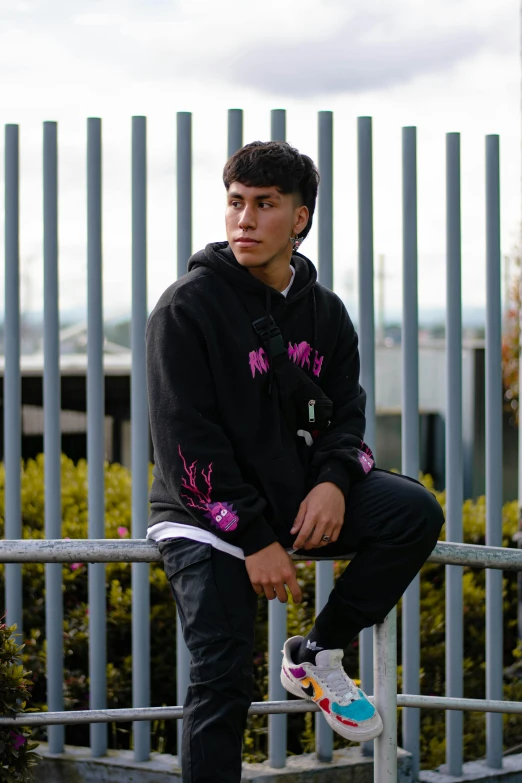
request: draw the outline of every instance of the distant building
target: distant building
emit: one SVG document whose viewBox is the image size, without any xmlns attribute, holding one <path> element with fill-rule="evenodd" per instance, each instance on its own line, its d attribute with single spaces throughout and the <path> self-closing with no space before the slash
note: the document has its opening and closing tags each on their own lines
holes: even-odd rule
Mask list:
<svg viewBox="0 0 522 783">
<path fill-rule="evenodd" d="M 433 476 L 436 487 L 442 489 L 445 483 L 445 413 L 446 377 L 444 340 L 425 340 L 419 346 L 420 456 L 420 470 Z M 464 341 L 462 354 L 463 399 L 464 497 L 475 497 L 485 492 L 485 404 L 484 343 L 480 340 Z M 87 372 L 86 331 L 85 324 L 64 330 L 61 336 L 61 426 L 63 451 L 74 460 L 87 457 L 86 376 Z M 387 344 L 376 347 L 376 399 L 377 421 L 375 450 L 378 464 L 381 468 L 401 470 L 401 397 L 402 391 L 401 344 Z M 106 459 L 131 468 L 130 384 L 131 353 L 129 348 L 107 341 L 104 356 L 105 384 L 105 427 Z M 43 451 L 44 414 L 43 409 L 43 354 L 22 356 L 22 456 L 30 458 Z M 503 430 L 504 456 L 504 498 L 511 499 L 517 497 L 517 430 L 511 427 L 506 413 Z M 0 356 L 0 402 L 3 408 L 4 357 Z M 3 458 L 3 414 L 0 418 L 0 454 Z"/>
</svg>

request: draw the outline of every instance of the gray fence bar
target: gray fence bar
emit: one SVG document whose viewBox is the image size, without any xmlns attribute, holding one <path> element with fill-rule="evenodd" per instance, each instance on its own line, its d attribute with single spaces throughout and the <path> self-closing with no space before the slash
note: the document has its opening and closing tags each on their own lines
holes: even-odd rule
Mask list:
<svg viewBox="0 0 522 783">
<path fill-rule="evenodd" d="M 44 256 L 44 354 L 43 387 L 44 409 L 45 501 L 45 535 L 47 539 L 59 539 L 61 535 L 61 443 L 60 419 L 61 399 L 59 355 L 58 241 L 58 175 L 57 124 L 53 122 L 43 122 L 43 206 L 44 228 L 43 244 Z M 49 711 L 63 711 L 63 606 L 61 565 L 47 564 L 45 568 L 46 580 L 46 628 L 47 650 L 46 660 L 47 672 L 47 699 Z M 64 745 L 64 726 L 57 726 L 49 729 L 49 746 L 52 753 L 62 753 Z"/>
<path fill-rule="evenodd" d="M 132 473 L 132 534 L 134 538 L 144 538 L 146 534 L 148 510 L 149 430 L 145 350 L 145 331 L 147 316 L 147 158 L 146 117 L 134 116 L 132 120 L 132 313 L 131 334 L 132 356 L 131 389 L 131 451 Z M 132 563 L 132 653 L 133 707 L 150 707 L 150 600 L 149 565 L 142 563 Z M 138 723 L 133 726 L 134 740 L 134 756 L 136 761 L 146 761 L 150 756 L 150 723 Z"/>
<path fill-rule="evenodd" d="M 164 706 L 162 707 L 133 709 L 129 708 L 94 711 L 66 711 L 58 713 L 19 713 L 14 717 L 0 717 L 0 727 L 19 726 L 42 726 L 62 723 L 73 724 L 100 723 L 149 720 L 180 720 L 183 716 L 183 706 Z M 513 714 L 522 714 L 522 702 L 466 699 L 400 694 L 395 698 L 394 692 L 394 707 L 415 707 L 425 709 L 436 709 Z M 295 699 L 290 701 L 268 702 L 252 702 L 248 715 L 265 715 L 285 713 L 296 714 L 320 711 L 319 706 L 311 701 Z M 374 778 L 377 783 L 381 783 L 381 779 Z M 393 687 L 397 680 L 393 677 Z"/>
<path fill-rule="evenodd" d="M 271 141 L 286 141 L 286 111 L 283 109 L 275 109 L 271 111 Z"/>
<path fill-rule="evenodd" d="M 486 139 L 486 364 L 486 544 L 494 546 L 502 546 L 502 381 L 501 358 L 501 263 L 500 238 L 499 136 L 490 134 Z M 497 700 L 502 698 L 503 686 L 502 574 L 487 572 L 486 577 L 486 695 L 488 699 Z M 502 767 L 502 717 L 498 715 L 488 715 L 486 720 L 487 738 L 487 765 L 494 769 Z"/>
<path fill-rule="evenodd" d="M 374 257 L 373 234 L 373 169 L 372 146 L 372 117 L 359 117 L 357 122 L 358 138 L 358 230 L 359 244 L 358 267 L 358 327 L 361 367 L 361 383 L 367 394 L 366 411 L 366 429 L 365 440 L 374 452 L 376 447 L 375 420 L 375 330 L 374 307 Z M 368 693 L 373 692 L 373 628 L 366 628 L 360 634 L 359 665 L 363 690 Z M 370 756 L 373 751 L 373 742 L 363 743 L 363 753 Z"/>
<path fill-rule="evenodd" d="M 21 383 L 20 360 L 20 264 L 19 241 L 19 184 L 20 180 L 19 163 L 19 129 L 17 125 L 5 125 L 5 338 L 4 411 L 4 440 L 5 496 L 4 502 L 5 538 L 17 539 L 22 537 L 21 502 Z M 8 625 L 17 624 L 18 633 L 22 635 L 22 566 L 13 564 L 5 567 L 5 587 L 6 617 Z"/>
<path fill-rule="evenodd" d="M 101 119 L 89 118 L 87 122 L 87 296 L 88 300 L 87 341 L 88 366 L 87 371 L 87 444 L 88 466 L 88 516 L 89 538 L 100 539 L 105 538 L 104 463 L 105 452 L 104 433 L 103 313 L 102 268 L 102 156 Z M 106 676 L 107 655 L 106 644 L 106 605 L 105 564 L 98 563 L 88 565 L 89 643 L 90 704 L 92 709 L 105 709 L 107 705 L 106 696 L 107 687 Z M 104 756 L 107 750 L 107 727 L 102 724 L 92 725 L 90 731 L 91 749 L 94 757 Z"/>
<path fill-rule="evenodd" d="M 366 392 L 366 429 L 365 440 L 374 451 L 376 442 L 375 397 L 375 330 L 374 307 L 374 255 L 373 232 L 373 173 L 372 150 L 372 117 L 358 117 L 358 236 L 359 240 L 358 269 L 358 329 L 361 364 L 361 384 Z"/>
<path fill-rule="evenodd" d="M 383 624 L 375 626 L 374 633 L 374 678 L 375 684 L 374 703 L 383 721 L 383 733 L 375 740 L 374 767 L 374 783 L 397 783 L 397 696 L 396 692 L 397 682 L 397 648 L 396 609 L 395 607 L 385 619 Z"/>
<path fill-rule="evenodd" d="M 280 677 L 281 665 L 281 651 L 287 636 L 287 606 L 274 599 L 269 602 L 268 611 L 268 697 L 269 701 L 282 701 L 287 697 L 287 693 L 281 683 Z M 268 722 L 268 753 L 269 765 L 276 769 L 285 768 L 286 761 L 287 739 L 287 718 L 285 713 L 270 715 Z"/>
<path fill-rule="evenodd" d="M 276 599 L 269 602 L 268 611 L 268 642 L 269 646 L 268 669 L 268 697 L 270 701 L 277 701 L 286 699 L 288 694 L 280 682 L 281 652 L 287 637 L 287 606 Z M 278 769 L 284 767 L 286 763 L 287 741 L 287 718 L 285 713 L 269 716 L 268 723 L 268 752 L 270 766 Z M 271 110 L 270 124 L 271 140 L 276 141 L 286 141 L 286 111 L 281 109 Z"/>
<path fill-rule="evenodd" d="M 319 111 L 318 116 L 318 166 L 321 179 L 319 189 L 317 222 L 318 220 L 318 274 L 321 284 L 333 291 L 333 113 L 329 111 Z"/>
<path fill-rule="evenodd" d="M 190 653 L 184 641 L 179 613 L 177 613 L 176 618 L 176 694 L 178 703 L 183 705 L 190 682 L 190 662 L 191 658 Z M 181 721 L 177 728 L 177 751 L 179 763 L 181 764 L 182 742 L 182 724 Z"/>
<path fill-rule="evenodd" d="M 463 487 L 462 422 L 462 308 L 461 263 L 461 195 L 460 172 L 460 133 L 449 133 L 446 137 L 446 202 L 447 230 L 446 294 L 447 300 L 446 333 L 446 415 L 445 466 L 446 506 L 446 537 L 452 542 L 462 542 L 463 533 L 462 520 Z M 446 566 L 446 692 L 449 697 L 463 698 L 463 610 L 462 567 Z M 446 759 L 449 775 L 462 776 L 462 761 L 463 713 L 451 711 L 446 714 Z"/>
<path fill-rule="evenodd" d="M 192 252 L 192 114 L 188 112 L 177 112 L 177 274 L 178 278 L 187 273 L 188 260 Z"/>
<path fill-rule="evenodd" d="M 319 187 L 317 220 L 318 224 L 318 275 L 320 283 L 333 290 L 333 270 L 334 266 L 333 251 L 333 112 L 321 110 L 318 114 L 318 166 L 321 178 Z M 333 562 L 316 562 L 316 613 L 320 611 L 326 602 L 333 585 Z M 322 760 L 331 761 L 333 752 L 333 732 L 321 713 L 316 718 L 316 753 Z"/>
<path fill-rule="evenodd" d="M 0 727 L 9 726 L 43 726 L 63 722 L 70 724 L 82 724 L 94 722 L 100 723 L 151 720 L 181 720 L 183 716 L 183 706 L 163 706 L 151 708 L 123 708 L 93 711 L 89 710 L 67 711 L 56 713 L 19 713 L 14 717 L 0 717 Z M 267 715 L 287 713 L 299 714 L 309 712 L 318 712 L 321 708 L 312 701 L 295 699 L 275 702 L 252 702 L 248 711 L 248 715 Z M 522 712 L 522 704 L 515 703 L 520 707 Z"/>
<path fill-rule="evenodd" d="M 49 563 L 100 562 L 140 562 L 147 563 L 161 561 L 156 543 L 140 539 L 104 539 L 95 541 L 87 539 L 65 540 L 35 540 L 4 540 L 0 542 L 0 563 L 24 563 L 45 562 Z M 522 571 L 522 553 L 517 549 L 446 542 L 439 542 L 427 560 L 436 563 L 468 566 L 472 568 L 484 568 L 502 570 Z M 291 556 L 294 561 L 309 561 L 308 554 L 299 555 L 295 554 Z M 340 558 L 324 556 L 321 561 L 334 561 Z M 349 553 L 342 559 L 346 561 L 352 560 Z"/>
<path fill-rule="evenodd" d="M 187 272 L 188 260 L 192 253 L 192 114 L 185 112 L 178 112 L 177 117 L 177 201 L 178 205 L 177 218 L 177 262 L 178 278 Z M 191 657 L 183 638 L 180 620 L 178 614 L 176 643 L 177 653 L 177 670 L 176 683 L 178 704 L 183 704 L 185 699 L 190 680 L 190 663 Z M 177 739 L 178 743 L 177 748 L 179 760 L 181 764 L 182 730 L 182 722 L 178 726 Z"/>
<path fill-rule="evenodd" d="M 333 562 L 316 562 L 316 615 L 319 613 L 326 603 L 334 585 L 334 581 Z M 326 721 L 322 713 L 318 712 L 315 717 L 316 745 L 316 753 L 319 760 L 323 762 L 328 762 L 332 761 L 333 755 L 333 731 Z"/>
<path fill-rule="evenodd" d="M 319 190 L 318 209 L 318 233 L 319 279 L 322 284 L 333 290 L 333 113 L 329 111 L 320 111 L 318 115 L 318 160 L 321 179 Z M 316 562 L 316 614 L 320 611 L 326 602 L 333 586 L 333 563 L 325 562 Z M 318 758 L 324 761 L 331 761 L 333 754 L 333 732 L 320 712 L 316 717 L 316 751 Z"/>
<path fill-rule="evenodd" d="M 231 157 L 235 152 L 243 146 L 243 110 L 239 109 L 229 109 L 228 114 L 228 125 L 227 148 L 227 157 Z"/>
<path fill-rule="evenodd" d="M 417 244 L 417 188 L 416 127 L 404 127 L 402 138 L 403 194 L 403 314 L 402 337 L 402 473 L 417 479 L 419 471 L 419 412 L 418 371 L 418 303 L 417 270 L 418 259 Z M 408 588 L 403 598 L 402 611 L 402 645 L 403 693 L 418 693 L 420 689 L 420 583 L 418 575 Z M 420 739 L 420 714 L 418 710 L 405 710 L 403 714 L 403 747 L 414 755 L 414 777 L 418 774 Z"/>
</svg>

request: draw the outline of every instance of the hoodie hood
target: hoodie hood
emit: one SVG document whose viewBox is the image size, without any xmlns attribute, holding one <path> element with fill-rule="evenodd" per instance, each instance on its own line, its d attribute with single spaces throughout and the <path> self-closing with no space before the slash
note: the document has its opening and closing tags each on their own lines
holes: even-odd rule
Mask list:
<svg viewBox="0 0 522 783">
<path fill-rule="evenodd" d="M 188 264 L 188 272 L 192 271 L 200 267 L 206 267 L 225 278 L 233 287 L 237 291 L 241 291 L 244 296 L 251 296 L 264 299 L 265 317 L 269 317 L 271 313 L 272 303 L 277 304 L 285 298 L 282 293 L 259 280 L 237 261 L 228 242 L 208 243 L 204 250 L 198 252 L 191 257 Z M 291 263 L 295 269 L 293 282 L 287 297 L 288 304 L 294 303 L 312 291 L 312 318 L 313 328 L 312 351 L 317 347 L 317 311 L 314 287 L 317 280 L 317 272 L 315 267 L 309 259 L 300 253 L 294 253 L 291 258 Z M 272 391 L 273 371 L 272 357 L 268 348 L 269 374 L 269 395 Z"/>
<path fill-rule="evenodd" d="M 189 272 L 201 266 L 206 267 L 227 279 L 236 289 L 265 298 L 267 289 L 271 297 L 282 297 L 281 293 L 262 282 L 253 275 L 244 267 L 239 264 L 227 242 L 208 243 L 205 249 L 194 254 L 189 260 L 188 267 Z M 293 283 L 288 296 L 288 302 L 295 301 L 308 293 L 313 287 L 317 280 L 317 272 L 312 262 L 301 253 L 293 253 L 291 262 L 296 271 Z"/>
</svg>

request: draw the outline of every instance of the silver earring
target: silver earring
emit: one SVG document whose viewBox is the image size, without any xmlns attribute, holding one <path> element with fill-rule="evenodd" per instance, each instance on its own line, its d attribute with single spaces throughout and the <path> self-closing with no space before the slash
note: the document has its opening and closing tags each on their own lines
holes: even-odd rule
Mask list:
<svg viewBox="0 0 522 783">
<path fill-rule="evenodd" d="M 302 241 L 302 239 L 297 235 L 294 237 L 290 237 L 294 251 L 297 251 Z"/>
</svg>

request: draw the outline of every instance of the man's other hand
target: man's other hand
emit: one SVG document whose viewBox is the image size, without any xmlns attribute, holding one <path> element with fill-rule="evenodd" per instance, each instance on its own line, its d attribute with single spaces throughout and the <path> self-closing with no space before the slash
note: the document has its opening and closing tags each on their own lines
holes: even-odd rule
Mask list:
<svg viewBox="0 0 522 783">
<path fill-rule="evenodd" d="M 345 509 L 345 499 L 342 490 L 331 482 L 325 482 L 315 486 L 308 494 L 301 504 L 293 526 L 290 532 L 298 534 L 294 542 L 294 549 L 303 549 L 308 550 L 318 548 L 337 541 L 344 521 Z M 324 536 L 328 537 L 325 542 Z"/>
<path fill-rule="evenodd" d="M 302 591 L 298 584 L 295 567 L 289 555 L 277 541 L 245 558 L 247 572 L 255 592 L 259 595 L 265 594 L 269 601 L 277 597 L 281 603 L 286 603 L 288 599 L 286 587 L 290 590 L 294 603 L 300 603 L 302 599 Z"/>
</svg>

